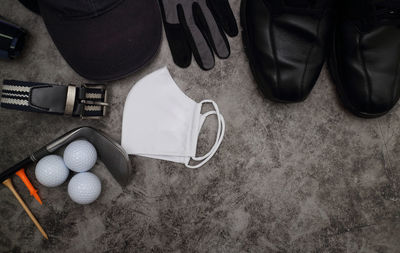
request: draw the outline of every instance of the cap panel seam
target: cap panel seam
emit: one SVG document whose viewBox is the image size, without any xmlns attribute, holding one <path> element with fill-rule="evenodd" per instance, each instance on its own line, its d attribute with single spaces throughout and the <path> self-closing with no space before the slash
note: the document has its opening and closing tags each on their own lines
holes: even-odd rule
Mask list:
<svg viewBox="0 0 400 253">
<path fill-rule="evenodd" d="M 88 1 L 92 7 L 94 12 L 94 15 L 97 16 L 98 15 L 98 11 L 97 10 L 96 5 L 93 0 L 88 0 Z"/>
</svg>

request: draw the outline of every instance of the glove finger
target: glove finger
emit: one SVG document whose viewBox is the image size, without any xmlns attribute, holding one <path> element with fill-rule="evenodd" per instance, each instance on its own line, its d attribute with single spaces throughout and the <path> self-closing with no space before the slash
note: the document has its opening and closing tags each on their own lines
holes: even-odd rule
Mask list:
<svg viewBox="0 0 400 253">
<path fill-rule="evenodd" d="M 192 49 L 193 54 L 196 61 L 201 68 L 205 70 L 208 70 L 213 68 L 215 64 L 214 56 L 209 44 L 205 37 L 205 36 L 196 24 L 191 6 L 190 6 L 184 10 L 180 4 L 178 7 L 178 14 L 180 22 L 186 33 L 187 39 Z"/>
<path fill-rule="evenodd" d="M 177 25 L 165 24 L 164 26 L 168 42 L 173 59 L 173 60 L 177 66 L 184 68 L 188 67 L 191 63 L 192 57 L 192 51 L 188 42 L 184 31 L 181 25 Z"/>
<path fill-rule="evenodd" d="M 207 0 L 207 4 L 213 13 L 217 21 L 221 26 L 226 33 L 231 37 L 234 37 L 238 35 L 238 28 L 237 23 L 231 8 L 228 0 Z"/>
<path fill-rule="evenodd" d="M 203 2 L 195 3 L 193 6 L 193 10 L 195 18 L 195 22 L 204 34 L 208 40 L 211 46 L 218 57 L 223 59 L 228 58 L 230 54 L 230 50 L 229 43 L 225 34 L 222 29 L 217 23 L 213 15 L 204 0 Z"/>
<path fill-rule="evenodd" d="M 186 34 L 183 27 L 179 22 L 178 14 L 178 10 L 176 6 L 165 6 L 162 0 L 160 0 L 160 8 L 161 6 L 164 28 L 170 49 L 173 59 L 173 60 L 177 66 L 184 68 L 188 67 L 191 63 L 192 57 L 192 51 L 189 44 L 188 40 L 186 38 Z"/>
</svg>

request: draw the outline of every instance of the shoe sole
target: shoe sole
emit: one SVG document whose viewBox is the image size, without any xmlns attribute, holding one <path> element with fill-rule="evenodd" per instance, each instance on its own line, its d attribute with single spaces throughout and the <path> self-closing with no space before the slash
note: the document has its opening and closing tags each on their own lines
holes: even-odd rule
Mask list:
<svg viewBox="0 0 400 253">
<path fill-rule="evenodd" d="M 372 114 L 364 113 L 359 111 L 352 105 L 350 101 L 345 94 L 345 92 L 343 88 L 343 84 L 340 77 L 339 71 L 337 67 L 337 63 L 335 46 L 335 37 L 336 31 L 334 31 L 332 39 L 331 52 L 330 56 L 328 60 L 328 65 L 329 71 L 333 81 L 335 84 L 337 92 L 342 103 L 345 108 L 355 115 L 362 118 L 368 118 L 366 119 L 376 118 L 384 115 L 390 111 L 390 110 L 377 114 Z"/>
</svg>

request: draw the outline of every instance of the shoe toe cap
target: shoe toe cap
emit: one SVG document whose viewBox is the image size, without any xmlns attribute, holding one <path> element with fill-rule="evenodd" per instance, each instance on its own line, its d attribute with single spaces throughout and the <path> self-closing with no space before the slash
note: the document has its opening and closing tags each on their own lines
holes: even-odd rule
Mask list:
<svg viewBox="0 0 400 253">
<path fill-rule="evenodd" d="M 348 87 L 346 92 L 347 96 L 346 100 L 348 104 L 352 107 L 354 112 L 360 116 L 369 118 L 378 117 L 385 114 L 393 108 L 397 102 L 399 98 L 399 93 L 395 86 L 398 87 L 400 83 L 396 85 L 394 84 L 390 85 L 386 85 L 380 82 L 369 84 L 365 84 L 359 83 L 359 85 L 356 85 L 348 83 L 345 87 Z"/>
<path fill-rule="evenodd" d="M 270 99 L 277 102 L 294 103 L 304 101 L 310 94 L 320 73 L 320 67 L 314 70 L 304 69 L 304 65 L 293 66 L 287 67 L 282 66 L 277 70 L 269 67 L 260 68 L 256 68 L 254 72 L 259 85 L 264 94 Z M 266 65 L 261 63 L 256 66 L 264 66 Z"/>
<path fill-rule="evenodd" d="M 303 101 L 307 98 L 311 91 L 314 85 L 314 81 L 306 80 L 299 78 L 287 76 L 283 72 L 284 77 L 278 82 L 273 91 L 274 96 L 281 101 L 286 102 L 299 102 Z M 289 75 L 290 73 L 286 73 Z"/>
</svg>

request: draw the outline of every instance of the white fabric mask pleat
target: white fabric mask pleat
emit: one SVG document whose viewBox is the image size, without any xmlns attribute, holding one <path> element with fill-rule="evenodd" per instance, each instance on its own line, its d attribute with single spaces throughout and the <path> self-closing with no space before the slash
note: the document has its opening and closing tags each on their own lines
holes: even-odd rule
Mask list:
<svg viewBox="0 0 400 253">
<path fill-rule="evenodd" d="M 211 159 L 218 149 L 224 136 L 225 126 L 224 118 L 220 113 L 217 104 L 211 100 L 205 100 L 200 103 L 197 103 L 188 97 L 179 89 L 165 67 L 150 74 L 139 81 L 132 89 L 128 95 L 125 105 L 124 111 L 122 131 L 122 145 L 128 153 L 146 157 L 171 161 L 184 164 L 190 168 L 197 168 L 202 166 Z M 208 153 L 200 157 L 196 157 L 196 151 L 199 134 L 206 118 L 212 115 L 216 115 L 218 120 L 218 129 L 215 143 Z M 202 105 L 210 102 L 215 110 L 201 114 Z M 193 165 L 188 165 L 191 159 L 200 163 Z"/>
</svg>

